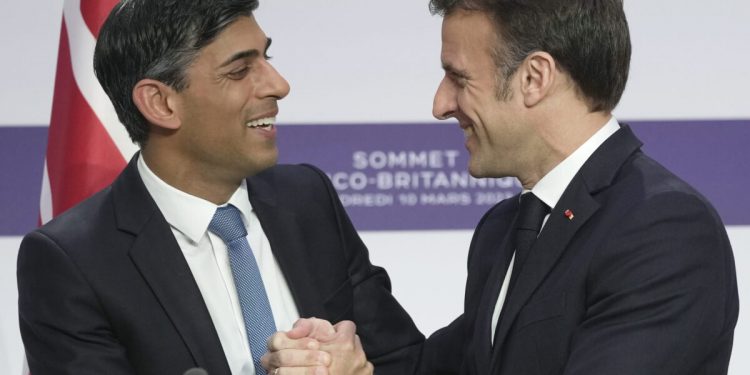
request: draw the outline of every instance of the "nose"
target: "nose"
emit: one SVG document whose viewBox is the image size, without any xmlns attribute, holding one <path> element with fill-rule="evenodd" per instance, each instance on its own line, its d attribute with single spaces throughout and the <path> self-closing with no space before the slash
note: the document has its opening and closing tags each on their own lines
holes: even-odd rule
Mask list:
<svg viewBox="0 0 750 375">
<path fill-rule="evenodd" d="M 432 113 L 435 118 L 442 120 L 454 117 L 457 109 L 456 90 L 454 86 L 447 77 L 444 77 L 441 82 L 435 94 Z"/>
<path fill-rule="evenodd" d="M 265 83 L 262 87 L 262 91 L 260 93 L 261 97 L 273 97 L 277 99 L 281 99 L 288 95 L 290 89 L 290 85 L 282 75 L 267 61 L 265 61 L 266 69 L 265 75 L 266 75 Z"/>
</svg>

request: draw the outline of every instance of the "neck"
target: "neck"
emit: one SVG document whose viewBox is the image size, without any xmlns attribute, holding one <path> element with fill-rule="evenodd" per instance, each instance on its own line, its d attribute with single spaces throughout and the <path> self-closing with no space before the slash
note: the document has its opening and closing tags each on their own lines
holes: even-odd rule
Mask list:
<svg viewBox="0 0 750 375">
<path fill-rule="evenodd" d="M 530 172 L 518 178 L 525 189 L 532 189 L 536 183 L 575 151 L 607 123 L 611 117 L 611 113 L 597 112 L 590 112 L 586 110 L 566 114 L 562 111 L 556 113 L 541 120 L 538 127 L 538 149 L 544 151 L 536 153 L 537 159 L 528 164 L 534 167 L 526 169 Z"/>
<path fill-rule="evenodd" d="M 151 171 L 169 185 L 188 194 L 204 199 L 218 205 L 226 203 L 242 182 L 242 178 L 233 178 L 222 175 L 221 171 L 202 168 L 189 160 L 166 152 L 159 152 L 159 147 L 144 147 L 141 151 L 141 155 Z"/>
<path fill-rule="evenodd" d="M 570 155 L 606 124 L 612 116 L 608 113 L 596 112 L 594 113 L 582 113 L 577 115 L 560 118 L 549 126 L 543 127 L 541 135 L 546 144 L 553 150 L 555 154 L 559 154 L 561 157 L 558 163 Z"/>
</svg>

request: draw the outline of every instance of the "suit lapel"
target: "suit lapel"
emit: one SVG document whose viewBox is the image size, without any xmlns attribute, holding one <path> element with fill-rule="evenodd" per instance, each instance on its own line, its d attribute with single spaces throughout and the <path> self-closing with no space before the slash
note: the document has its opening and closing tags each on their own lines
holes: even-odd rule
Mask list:
<svg viewBox="0 0 750 375">
<path fill-rule="evenodd" d="M 259 176 L 248 179 L 248 187 L 251 203 L 257 215 L 270 244 L 274 255 L 283 273 L 291 292 L 301 317 L 321 317 L 326 315 L 322 303 L 322 298 L 311 274 L 311 269 L 307 266 L 312 263 L 309 258 L 315 255 L 309 252 L 304 237 L 302 228 L 298 221 L 295 213 L 281 208 L 277 204 L 275 191 L 268 181 Z"/>
<path fill-rule="evenodd" d="M 597 149 L 573 179 L 554 208 L 538 239 L 534 244 L 512 292 L 506 301 L 504 310 L 499 325 L 492 358 L 493 370 L 499 365 L 503 344 L 512 326 L 520 311 L 558 261 L 575 235 L 596 212 L 600 206 L 594 197 L 601 190 L 610 185 L 623 163 L 640 147 L 640 143 L 627 126 L 623 126 Z M 569 209 L 573 215 L 572 219 L 565 213 Z"/>
<path fill-rule="evenodd" d="M 123 173 L 113 185 L 113 198 L 118 228 L 135 236 L 129 255 L 136 267 L 150 287 L 174 325 L 197 364 L 211 373 L 229 373 L 229 369 L 219 338 L 200 292 L 187 263 L 172 233 L 171 229 L 143 184 L 138 173 L 136 163 L 139 154 L 135 155 Z"/>
<path fill-rule="evenodd" d="M 492 358 L 493 367 L 498 365 L 502 347 L 513 324 L 522 308 L 557 262 L 576 232 L 583 226 L 599 207 L 598 203 L 592 199 L 584 185 L 579 182 L 572 182 L 563 196 L 551 213 L 539 237 L 535 242 L 512 291 L 506 299 L 501 317 L 498 323 Z M 562 213 L 567 209 L 571 209 L 575 214 L 574 220 L 570 220 Z"/>
<path fill-rule="evenodd" d="M 497 249 L 487 254 L 487 259 L 495 259 L 486 281 L 479 305 L 479 309 L 473 335 L 476 347 L 473 351 L 476 359 L 476 368 L 480 371 L 490 368 L 490 362 L 493 348 L 491 339 L 494 332 L 492 328 L 492 317 L 508 267 L 508 256 L 513 250 L 510 243 L 510 228 L 514 228 L 515 214 L 518 209 L 518 195 L 508 199 L 513 206 L 509 207 L 501 221 L 489 223 L 493 228 L 484 228 L 484 230 L 491 231 L 500 235 L 499 241 L 500 245 Z"/>
</svg>

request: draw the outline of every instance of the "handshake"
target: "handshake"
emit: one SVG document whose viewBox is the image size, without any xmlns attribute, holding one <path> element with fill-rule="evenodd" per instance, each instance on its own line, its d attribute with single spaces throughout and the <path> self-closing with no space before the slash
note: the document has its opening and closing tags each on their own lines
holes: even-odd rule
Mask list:
<svg viewBox="0 0 750 375">
<path fill-rule="evenodd" d="M 356 334 L 356 325 L 350 321 L 342 321 L 334 325 L 324 319 L 310 318 L 304 318 L 297 321 L 291 330 L 284 332 L 277 332 L 268 339 L 268 351 L 261 359 L 262 366 L 267 370 L 269 375 L 290 375 L 294 374 L 317 375 L 331 375 L 344 374 L 361 375 L 373 374 L 373 366 L 367 359 L 359 338 Z"/>
</svg>

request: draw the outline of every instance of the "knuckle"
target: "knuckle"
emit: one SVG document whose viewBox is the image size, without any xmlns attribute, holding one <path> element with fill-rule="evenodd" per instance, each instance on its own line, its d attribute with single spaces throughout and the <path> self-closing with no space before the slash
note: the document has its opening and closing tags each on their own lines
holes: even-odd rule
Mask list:
<svg viewBox="0 0 750 375">
<path fill-rule="evenodd" d="M 276 350 L 280 349 L 282 345 L 283 339 L 280 333 L 275 333 L 267 339 L 267 344 L 268 350 Z"/>
<path fill-rule="evenodd" d="M 314 339 L 310 338 L 305 338 L 300 340 L 300 348 L 303 349 L 317 349 L 319 346 L 318 341 Z"/>
<path fill-rule="evenodd" d="M 366 367 L 369 362 L 368 362 L 366 357 L 363 352 L 362 354 L 361 352 L 354 358 L 356 358 L 356 362 L 359 367 Z"/>
<path fill-rule="evenodd" d="M 351 341 L 346 341 L 346 342 L 342 344 L 342 348 L 346 351 L 354 351 L 355 347 L 354 343 Z"/>
<path fill-rule="evenodd" d="M 270 355 L 267 360 L 266 365 L 263 366 L 267 368 L 272 367 L 280 367 L 282 362 L 281 357 L 280 359 L 280 354 L 273 354 L 275 355 Z"/>
<path fill-rule="evenodd" d="M 304 357 L 299 354 L 297 350 L 286 350 L 282 352 L 281 351 L 277 361 L 272 365 L 275 367 L 298 366 L 303 363 Z"/>
<path fill-rule="evenodd" d="M 278 355 L 278 361 L 273 364 L 277 367 L 283 367 L 285 364 L 288 365 L 296 363 L 295 359 L 296 357 L 295 353 L 292 351 L 285 351 L 280 353 L 279 357 Z"/>
</svg>

